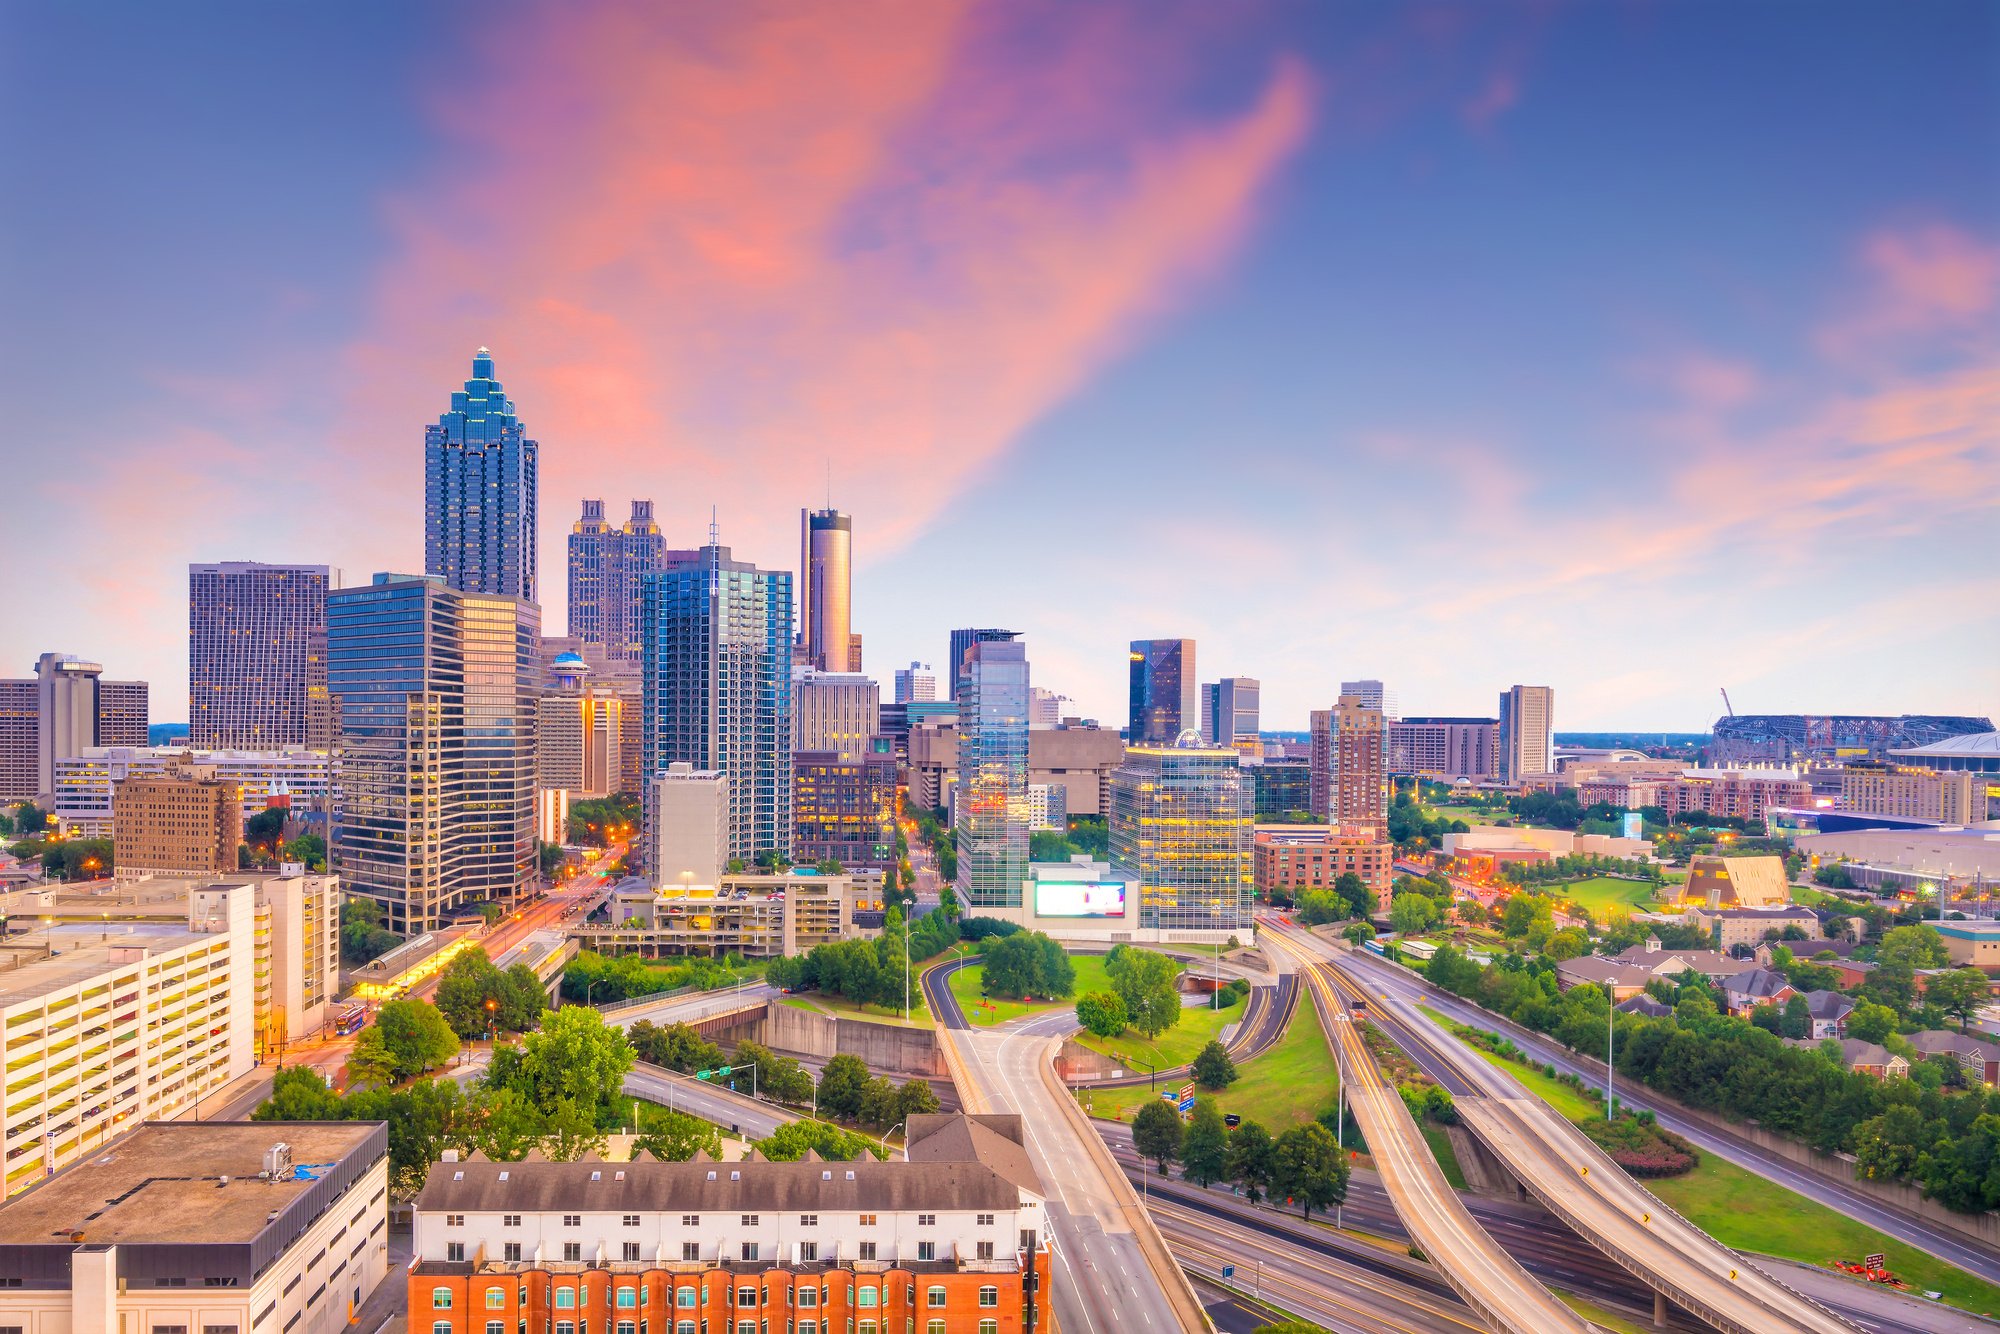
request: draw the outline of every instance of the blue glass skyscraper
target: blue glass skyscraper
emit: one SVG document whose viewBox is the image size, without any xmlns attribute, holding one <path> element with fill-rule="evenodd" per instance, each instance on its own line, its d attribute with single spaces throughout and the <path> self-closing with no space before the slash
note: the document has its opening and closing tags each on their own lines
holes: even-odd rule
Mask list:
<svg viewBox="0 0 2000 1334">
<path fill-rule="evenodd" d="M 958 776 L 954 823 L 958 892 L 966 907 L 1020 906 L 1030 849 L 1027 801 L 1029 668 L 1023 644 L 1012 641 L 1011 632 L 983 632 L 1007 634 L 1009 639 L 981 639 L 968 642 L 958 682 Z"/>
<path fill-rule="evenodd" d="M 710 542 L 693 561 L 644 576 L 642 597 L 643 755 L 647 820 L 653 820 L 652 775 L 675 761 L 727 775 L 727 857 L 752 861 L 767 850 L 789 855 L 792 827 L 790 740 L 791 633 L 793 610 L 793 575 L 733 560 L 729 549 Z"/>
<path fill-rule="evenodd" d="M 494 594 L 538 603 L 536 563 L 538 444 L 528 438 L 499 382 L 493 378 L 493 359 L 483 346 L 475 354 L 472 377 L 452 397 L 450 409 L 425 431 L 425 570 L 461 592 Z"/>
</svg>

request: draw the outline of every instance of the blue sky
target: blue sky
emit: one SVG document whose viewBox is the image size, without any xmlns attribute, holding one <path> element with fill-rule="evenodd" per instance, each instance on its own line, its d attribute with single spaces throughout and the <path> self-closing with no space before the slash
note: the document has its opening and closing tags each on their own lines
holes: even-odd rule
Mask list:
<svg viewBox="0 0 2000 1334">
<path fill-rule="evenodd" d="M 9 6 L 0 19 L 0 371 L 9 566 L 0 665 L 73 650 L 155 683 L 155 718 L 183 715 L 186 562 L 218 559 L 325 560 L 354 580 L 419 559 L 421 435 L 484 342 L 544 453 L 545 624 L 562 626 L 561 541 L 581 497 L 652 496 L 673 541 L 697 542 L 712 502 L 737 553 L 774 566 L 795 559 L 797 506 L 833 497 L 856 516 L 856 618 L 873 672 L 940 656 L 951 625 L 1004 623 L 1027 632 L 1036 678 L 1106 719 L 1121 716 L 1125 640 L 1193 635 L 1202 672 L 1263 677 L 1267 727 L 1296 727 L 1349 676 L 1384 677 L 1410 713 L 1484 713 L 1509 682 L 1553 684 L 1559 728 L 1703 728 L 1725 684 L 1742 710 L 1996 712 L 2000 615 L 1984 557 L 2000 495 L 1999 20 L 1989 5 L 1922 4 L 1264 5 L 1220 15 L 1206 6 L 576 6 Z"/>
</svg>

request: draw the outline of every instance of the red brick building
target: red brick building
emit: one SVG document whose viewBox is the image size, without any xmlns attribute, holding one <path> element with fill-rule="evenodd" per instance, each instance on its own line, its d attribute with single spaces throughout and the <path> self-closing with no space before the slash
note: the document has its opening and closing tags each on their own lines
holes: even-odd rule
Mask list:
<svg viewBox="0 0 2000 1334">
<path fill-rule="evenodd" d="M 1342 873 L 1357 873 L 1376 895 L 1379 913 L 1388 911 L 1394 859 L 1393 845 L 1373 837 L 1369 828 L 1286 825 L 1257 826 L 1255 833 L 1253 883 L 1258 894 L 1268 896 L 1274 891 L 1284 898 L 1294 898 L 1303 889 L 1329 889 Z"/>
</svg>

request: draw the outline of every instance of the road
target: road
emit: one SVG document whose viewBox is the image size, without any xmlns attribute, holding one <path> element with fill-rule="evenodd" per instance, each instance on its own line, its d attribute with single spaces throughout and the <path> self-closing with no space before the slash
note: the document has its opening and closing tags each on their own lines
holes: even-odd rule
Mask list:
<svg viewBox="0 0 2000 1334">
<path fill-rule="evenodd" d="M 1383 1079 L 1350 1018 L 1349 1008 L 1338 999 L 1324 963 L 1291 929 L 1270 920 L 1262 938 L 1269 949 L 1290 955 L 1305 978 L 1323 1026 L 1335 1048 L 1342 1084 L 1386 1186 L 1408 1231 L 1424 1254 L 1433 1260 L 1465 1301 L 1491 1326 L 1518 1334 L 1583 1333 L 1590 1327 L 1527 1272 L 1474 1221 L 1447 1181 L 1396 1090 Z"/>
<path fill-rule="evenodd" d="M 1621 1084 L 1616 1092 L 1622 1106 L 1654 1112 L 1660 1124 L 1700 1148 L 1991 1282 L 2000 1283 L 2000 1252 L 1887 1205 L 1849 1185 L 1792 1164 L 1735 1137 L 1687 1119 L 1651 1097 L 1643 1086 Z M 1447 993 L 1432 988 L 1407 970 L 1357 951 L 1349 957 L 1352 966 L 1367 977 L 1369 986 L 1412 1004 L 1422 1003 L 1463 1023 L 1490 1030 L 1501 1027 L 1495 1016 Z M 1505 1034 L 1536 1060 L 1601 1085 L 1605 1076 L 1602 1063 L 1586 1061 L 1553 1041 L 1509 1028 Z"/>
</svg>

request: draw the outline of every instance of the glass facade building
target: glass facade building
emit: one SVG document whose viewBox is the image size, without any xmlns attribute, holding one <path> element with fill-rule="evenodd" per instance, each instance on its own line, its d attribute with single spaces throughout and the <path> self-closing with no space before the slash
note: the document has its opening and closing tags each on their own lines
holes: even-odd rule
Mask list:
<svg viewBox="0 0 2000 1334">
<path fill-rule="evenodd" d="M 968 643 L 958 689 L 958 784 L 954 798 L 957 892 L 967 908 L 1020 906 L 1029 858 L 1030 813 L 1028 808 L 1029 670 L 1024 644 L 1008 639 L 980 639 Z"/>
<path fill-rule="evenodd" d="M 682 761 L 698 770 L 722 772 L 728 777 L 727 856 L 751 862 L 762 852 L 790 853 L 792 776 L 790 760 L 793 581 L 790 572 L 765 570 L 731 559 L 729 548 L 712 544 L 701 549 L 692 562 L 645 576 L 642 595 L 643 767 L 648 775 Z M 649 821 L 652 785 L 646 782 Z"/>
<path fill-rule="evenodd" d="M 189 566 L 189 744 L 196 749 L 274 750 L 293 745 L 324 752 L 332 747 L 334 727 L 326 680 L 326 598 L 330 577 L 327 566 L 227 562 Z"/>
<path fill-rule="evenodd" d="M 1130 646 L 1129 717 L 1127 739 L 1130 744 L 1173 744 L 1183 730 L 1198 730 L 1200 718 L 1199 683 L 1196 674 L 1195 641 L 1188 639 L 1133 640 Z"/>
<path fill-rule="evenodd" d="M 1111 776 L 1108 826 L 1111 865 L 1138 882 L 1141 928 L 1241 932 L 1253 928 L 1253 785 L 1233 749 L 1191 743 L 1169 746 L 1128 747 L 1124 763 Z"/>
<path fill-rule="evenodd" d="M 673 562 L 691 559 L 693 552 L 667 550 L 649 499 L 631 501 L 631 516 L 621 528 L 605 520 L 602 500 L 584 500 L 582 517 L 574 523 L 567 545 L 568 632 L 587 656 L 635 662 L 643 658 L 641 608 L 644 576 Z"/>
<path fill-rule="evenodd" d="M 461 593 L 434 576 L 380 575 L 368 586 L 333 591 L 327 599 L 329 687 L 338 704 L 341 732 L 332 847 L 346 891 L 381 902 L 390 928 L 410 935 L 435 928 L 455 909 L 483 900 L 511 903 L 527 889 L 534 867 L 535 728 L 539 635 L 538 610 L 530 603 L 501 596 Z"/>
<path fill-rule="evenodd" d="M 821 511 L 801 511 L 801 584 L 799 590 L 799 662 L 822 671 L 859 673 L 862 669 L 860 638 L 852 632 L 851 581 L 852 517 L 829 508 Z"/>
<path fill-rule="evenodd" d="M 536 563 L 538 443 L 525 437 L 524 428 L 496 378 L 491 353 L 482 346 L 475 355 L 472 378 L 451 396 L 451 408 L 425 430 L 425 570 L 458 591 L 501 595 L 533 603 L 539 602 Z"/>
</svg>

